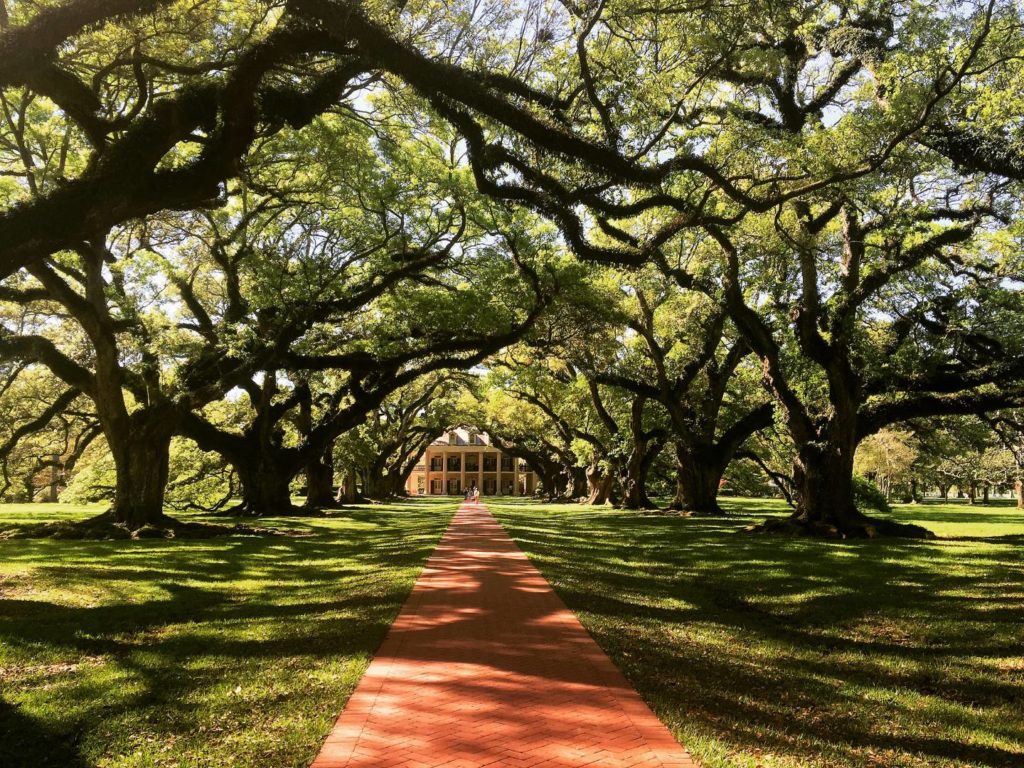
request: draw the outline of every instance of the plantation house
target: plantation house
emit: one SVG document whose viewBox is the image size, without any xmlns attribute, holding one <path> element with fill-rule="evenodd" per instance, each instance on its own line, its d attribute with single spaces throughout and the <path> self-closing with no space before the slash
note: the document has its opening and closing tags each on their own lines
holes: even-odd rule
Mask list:
<svg viewBox="0 0 1024 768">
<path fill-rule="evenodd" d="M 536 475 L 526 463 L 491 446 L 490 436 L 472 429 L 459 428 L 451 430 L 429 446 L 415 466 L 407 481 L 407 490 L 410 496 L 431 495 L 462 495 L 467 488 L 479 488 L 482 495 L 520 496 L 533 494 L 537 487 Z"/>
</svg>

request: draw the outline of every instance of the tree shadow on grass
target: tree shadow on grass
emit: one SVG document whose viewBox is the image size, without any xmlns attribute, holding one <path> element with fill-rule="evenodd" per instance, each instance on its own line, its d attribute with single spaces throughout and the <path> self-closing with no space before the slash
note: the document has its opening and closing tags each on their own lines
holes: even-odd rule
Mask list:
<svg viewBox="0 0 1024 768">
<path fill-rule="evenodd" d="M 808 765 L 860 765 L 876 754 L 878 763 L 1017 768 L 1024 764 L 1024 682 L 1005 661 L 1019 656 L 1024 638 L 1024 586 L 1024 559 L 1011 542 L 991 538 L 974 546 L 965 542 L 874 541 L 848 543 L 754 538 L 739 533 L 745 514 L 730 520 L 686 519 L 576 510 L 531 509 L 497 510 L 502 522 L 663 719 L 679 731 L 715 741 L 727 752 L 754 756 L 768 750 Z"/>
<path fill-rule="evenodd" d="M 91 768 L 79 752 L 76 733 L 63 732 L 26 714 L 0 696 L 0 760 L 4 766 L 31 766 L 35 768 Z"/>
<path fill-rule="evenodd" d="M 0 755 L 0 765 L 51 765 L 34 762 L 37 724 L 27 713 L 58 712 L 76 736 L 54 734 L 83 755 L 112 757 L 190 741 L 215 763 L 205 744 L 221 738 L 218 723 L 225 721 L 258 752 L 251 763 L 239 753 L 236 764 L 299 764 L 316 753 L 321 727 L 326 729 L 342 703 L 343 679 L 318 680 L 319 670 L 344 670 L 373 654 L 411 587 L 414 568 L 427 558 L 448 518 L 432 510 L 401 510 L 401 521 L 373 511 L 355 512 L 356 524 L 318 527 L 314 535 L 298 538 L 99 542 L 3 541 L 3 557 L 17 568 L 32 568 L 0 602 L 0 643 L 7 646 L 9 689 L 17 692 L 22 716 L 5 719 Z M 272 718 L 288 717 L 288 727 L 302 733 L 314 729 L 308 740 L 261 731 Z M 76 668 L 71 672 L 48 672 L 47 666 Z M 82 766 L 69 758 L 53 765 Z"/>
</svg>

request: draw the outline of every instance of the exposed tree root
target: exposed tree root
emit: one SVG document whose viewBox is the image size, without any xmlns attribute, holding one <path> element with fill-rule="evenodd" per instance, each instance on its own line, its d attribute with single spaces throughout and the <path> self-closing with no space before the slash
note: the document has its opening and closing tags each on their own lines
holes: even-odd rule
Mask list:
<svg viewBox="0 0 1024 768">
<path fill-rule="evenodd" d="M 705 507 L 699 507 L 687 506 L 678 502 L 673 502 L 663 509 L 663 514 L 685 517 L 713 518 L 722 517 L 728 517 L 729 513 L 717 505 Z"/>
<path fill-rule="evenodd" d="M 77 522 L 47 522 L 16 526 L 0 531 L 0 539 L 27 539 L 48 538 L 62 540 L 126 540 L 149 539 L 205 539 L 232 536 L 285 536 L 306 535 L 306 532 L 254 527 L 243 525 L 224 525 L 196 522 L 184 522 L 164 515 L 159 521 L 134 528 L 114 520 L 110 512 L 106 513 Z"/>
<path fill-rule="evenodd" d="M 842 524 L 808 520 L 794 516 L 783 518 L 771 518 L 745 529 L 749 533 L 783 535 L 797 537 L 810 537 L 830 539 L 864 539 L 886 537 L 925 539 L 935 539 L 935 534 L 921 526 L 861 515 L 856 518 Z"/>
</svg>

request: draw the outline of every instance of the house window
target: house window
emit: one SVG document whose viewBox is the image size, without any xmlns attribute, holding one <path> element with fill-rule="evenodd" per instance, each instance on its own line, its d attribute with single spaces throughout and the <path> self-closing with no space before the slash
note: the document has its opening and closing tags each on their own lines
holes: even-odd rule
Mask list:
<svg viewBox="0 0 1024 768">
<path fill-rule="evenodd" d="M 458 433 L 455 431 L 451 431 L 448 435 L 448 441 L 450 445 L 458 445 L 459 441 Z"/>
<path fill-rule="evenodd" d="M 436 479 L 431 481 L 431 495 L 441 495 L 443 488 L 442 484 L 442 480 Z"/>
<path fill-rule="evenodd" d="M 502 455 L 501 460 L 501 467 L 502 471 L 513 471 L 513 457 L 506 455 Z"/>
<path fill-rule="evenodd" d="M 443 456 L 432 456 L 430 466 L 431 471 L 443 471 Z"/>
<path fill-rule="evenodd" d="M 460 483 L 459 479 L 449 479 L 448 482 L 448 490 L 447 488 L 448 495 L 459 495 L 460 491 Z"/>
<path fill-rule="evenodd" d="M 485 478 L 483 485 L 483 493 L 486 495 L 495 495 L 497 487 L 497 482 L 495 478 Z"/>
<path fill-rule="evenodd" d="M 512 495 L 513 491 L 513 479 L 502 480 L 502 495 Z"/>
<path fill-rule="evenodd" d="M 466 459 L 466 472 L 479 472 L 479 454 L 467 454 Z"/>
<path fill-rule="evenodd" d="M 483 468 L 485 472 L 492 472 L 496 471 L 497 465 L 497 457 L 493 454 L 485 454 L 483 460 Z"/>
<path fill-rule="evenodd" d="M 471 432 L 469 436 L 469 445 L 479 445 L 480 443 L 479 436 L 476 432 Z"/>
<path fill-rule="evenodd" d="M 455 472 L 460 471 L 461 467 L 461 458 L 458 454 L 453 456 L 449 456 L 447 460 L 447 471 L 451 472 Z"/>
</svg>

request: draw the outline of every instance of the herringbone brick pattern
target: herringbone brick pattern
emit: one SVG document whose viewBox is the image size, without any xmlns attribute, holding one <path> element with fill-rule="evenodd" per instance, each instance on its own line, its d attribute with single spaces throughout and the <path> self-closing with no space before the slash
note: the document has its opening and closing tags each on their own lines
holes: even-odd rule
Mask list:
<svg viewBox="0 0 1024 768">
<path fill-rule="evenodd" d="M 428 562 L 401 613 L 314 762 L 313 768 L 693 768 L 697 765 L 677 743 L 484 506 L 463 505 Z"/>
</svg>

